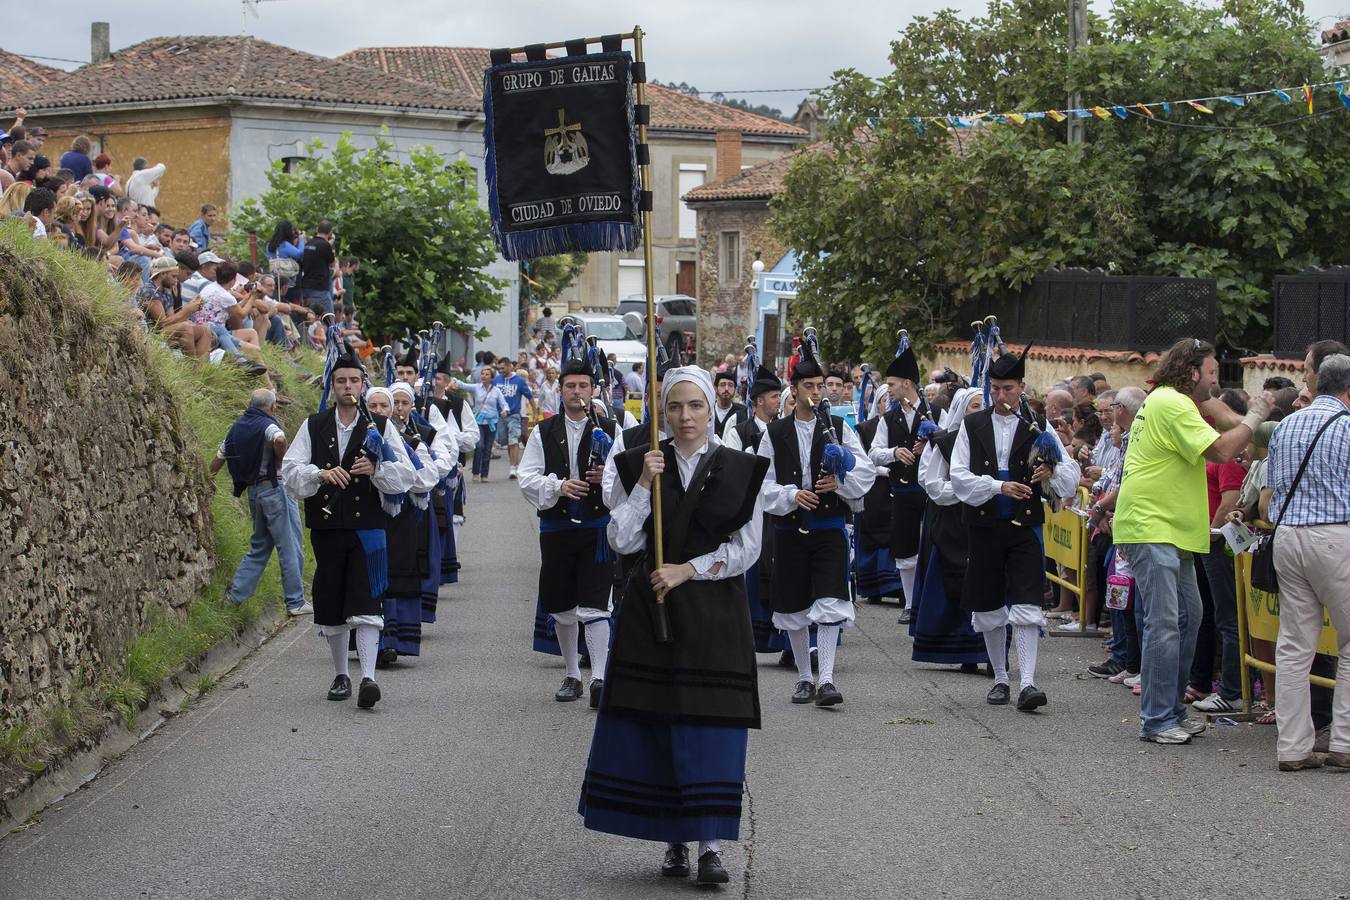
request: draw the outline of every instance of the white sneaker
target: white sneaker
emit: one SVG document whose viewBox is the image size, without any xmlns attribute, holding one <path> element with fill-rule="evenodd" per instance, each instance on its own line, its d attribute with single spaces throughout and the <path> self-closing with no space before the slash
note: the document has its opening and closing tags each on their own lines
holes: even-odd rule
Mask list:
<svg viewBox="0 0 1350 900">
<path fill-rule="evenodd" d="M 1132 688 L 1141 684 L 1141 674 L 1135 674 L 1124 679 L 1122 683 L 1126 686 Z"/>
<path fill-rule="evenodd" d="M 295 617 L 306 615 L 311 615 L 314 611 L 313 607 L 309 602 L 305 602 L 302 606 L 295 608 L 288 608 L 288 616 Z"/>
<path fill-rule="evenodd" d="M 1194 736 L 1204 733 L 1208 727 L 1205 721 L 1198 719 L 1187 717 L 1179 722 L 1176 727 L 1183 731 L 1189 735 Z"/>
<path fill-rule="evenodd" d="M 1240 706 L 1226 700 L 1216 692 L 1191 704 L 1193 710 L 1204 713 L 1228 713 L 1237 711 Z"/>
<path fill-rule="evenodd" d="M 1191 734 L 1180 728 L 1175 726 L 1157 733 L 1146 736 L 1140 739 L 1147 741 L 1162 744 L 1188 744 L 1191 740 Z"/>
<path fill-rule="evenodd" d="M 509 475 L 509 479 L 517 479 L 517 467 L 511 467 Z"/>
</svg>

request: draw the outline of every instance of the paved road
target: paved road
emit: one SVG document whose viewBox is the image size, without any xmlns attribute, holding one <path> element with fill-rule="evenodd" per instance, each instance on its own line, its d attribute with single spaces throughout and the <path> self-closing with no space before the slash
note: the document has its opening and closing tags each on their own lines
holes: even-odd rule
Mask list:
<svg viewBox="0 0 1350 900">
<path fill-rule="evenodd" d="M 380 677 L 386 698 L 372 714 L 322 699 L 331 675 L 327 649 L 309 626 L 292 624 L 189 713 L 178 717 L 28 830 L 0 841 L 0 897 L 444 898 L 448 897 L 597 898 L 681 896 L 696 888 L 658 877 L 659 847 L 584 831 L 574 810 L 594 715 L 582 704 L 553 703 L 561 662 L 528 651 L 537 565 L 532 516 L 510 481 L 476 488 L 464 541 L 462 582 L 442 593 L 441 621 L 426 629 L 422 657 Z M 763 663 L 764 730 L 752 735 L 743 837 L 724 854 L 734 880 L 722 895 L 766 898 L 885 897 L 1350 897 L 1350 860 L 1344 840 L 1350 777 L 1327 771 L 1280 775 L 1273 766 L 1273 727 L 1243 726 L 1215 730 L 1186 748 L 1159 748 L 1134 739 L 1136 706 L 1128 692 L 1078 675 L 1096 655 L 1095 640 L 1053 637 L 1041 646 L 1041 679 L 1052 703 L 1036 717 L 984 705 L 985 679 L 912 663 L 890 607 L 865 607 L 840 652 L 837 679 L 848 701 L 836 712 L 788 704 L 794 674 Z"/>
</svg>

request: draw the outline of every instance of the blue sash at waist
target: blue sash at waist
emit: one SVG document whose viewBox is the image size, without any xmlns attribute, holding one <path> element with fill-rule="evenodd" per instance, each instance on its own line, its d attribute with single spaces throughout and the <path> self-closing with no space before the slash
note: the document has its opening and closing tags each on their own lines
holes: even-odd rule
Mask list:
<svg viewBox="0 0 1350 900">
<path fill-rule="evenodd" d="M 568 518 L 543 518 L 539 520 L 541 533 L 553 533 L 568 530 L 606 528 L 610 521 L 610 516 L 606 514 L 601 517 L 575 522 Z"/>
<path fill-rule="evenodd" d="M 995 498 L 994 516 L 997 520 L 1012 520 L 1014 513 L 1012 498 L 999 492 Z M 1010 470 L 1002 467 L 998 472 L 998 480 L 1003 481 L 1010 480 Z"/>
<path fill-rule="evenodd" d="M 800 510 L 791 517 L 776 517 L 775 527 L 780 530 L 797 530 L 803 527 L 810 531 L 837 530 L 841 532 L 846 532 L 846 520 L 843 514 L 822 517 L 812 511 Z"/>
</svg>

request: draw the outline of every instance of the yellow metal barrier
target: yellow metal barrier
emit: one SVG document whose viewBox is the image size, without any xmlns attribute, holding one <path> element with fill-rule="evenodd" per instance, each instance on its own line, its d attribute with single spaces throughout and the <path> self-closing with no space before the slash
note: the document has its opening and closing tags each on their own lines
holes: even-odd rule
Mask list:
<svg viewBox="0 0 1350 900">
<path fill-rule="evenodd" d="M 1051 629 L 1054 634 L 1087 636 L 1086 593 L 1086 572 L 1088 540 L 1086 519 L 1067 507 L 1055 512 L 1048 502 L 1043 501 L 1045 509 L 1043 539 L 1046 564 L 1046 578 L 1052 583 L 1064 587 L 1073 593 L 1078 599 L 1079 624 L 1077 629 Z M 1056 563 L 1063 568 L 1073 570 L 1077 576 L 1077 584 L 1061 577 L 1051 563 Z M 1087 490 L 1080 487 L 1074 506 L 1087 508 L 1089 496 Z"/>
<path fill-rule="evenodd" d="M 1251 651 L 1251 639 L 1261 639 L 1273 644 L 1277 641 L 1279 629 L 1279 595 L 1263 591 L 1251 585 L 1251 554 L 1236 555 L 1234 562 L 1237 601 L 1242 690 L 1244 712 L 1250 714 L 1252 707 L 1252 692 L 1249 668 L 1272 674 L 1277 670 L 1274 664 L 1255 657 Z M 1317 653 L 1335 656 L 1338 651 L 1337 635 L 1324 611 L 1324 622 L 1317 646 Z M 1334 680 L 1310 674 L 1310 683 L 1334 690 L 1336 685 Z M 1258 523 L 1258 527 L 1269 529 L 1268 523 Z"/>
</svg>

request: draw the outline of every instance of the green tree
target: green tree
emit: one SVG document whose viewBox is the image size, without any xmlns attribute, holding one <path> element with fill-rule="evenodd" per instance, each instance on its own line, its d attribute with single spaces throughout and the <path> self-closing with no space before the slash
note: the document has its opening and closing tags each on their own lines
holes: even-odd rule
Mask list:
<svg viewBox="0 0 1350 900">
<path fill-rule="evenodd" d="M 1270 291 L 1275 275 L 1336 262 L 1350 228 L 1350 182 L 1340 176 L 1350 117 L 1326 91 L 1314 117 L 1299 105 L 1262 97 L 1244 108 L 1219 104 L 1211 117 L 1187 108 L 1110 122 L 1089 120 L 1086 145 L 1067 146 L 1064 125 L 1047 121 L 946 130 L 930 125 L 920 135 L 909 116 L 1057 109 L 1074 87 L 1087 107 L 1254 91 L 1323 79 L 1323 68 L 1300 4 L 1268 0 L 1229 0 L 1214 7 L 1190 0 L 1117 0 L 1108 19 L 1092 18 L 1093 43 L 1070 55 L 1066 48 L 1067 5 L 1060 0 L 991 0 L 986 16 L 963 21 L 951 10 L 915 19 L 892 45 L 892 72 L 878 80 L 842 71 L 821 99 L 831 125 L 829 151 L 801 156 L 794 164 L 775 208 L 775 225 L 802 254 L 801 315 L 817 322 L 823 340 L 851 354 L 884 355 L 892 351 L 897 326 L 931 338 L 951 333 L 960 304 L 1005 297 L 1048 268 L 1099 267 L 1121 274 L 1203 276 L 1217 279 L 1220 305 L 1219 337 L 1239 346 L 1268 346 Z M 839 307 L 849 310 L 849 328 L 840 327 Z"/>
<path fill-rule="evenodd" d="M 529 287 L 531 300 L 538 304 L 545 305 L 555 300 L 565 290 L 571 286 L 587 264 L 588 254 L 580 252 L 537 258 L 527 262 L 526 274 L 532 283 Z"/>
<path fill-rule="evenodd" d="M 278 162 L 268 174 L 269 190 L 256 200 L 245 200 L 231 215 L 230 246 L 237 254 L 245 248 L 248 234 L 257 234 L 260 245 L 270 237 L 278 219 L 286 219 L 312 234 L 319 219 L 331 221 L 338 236 L 337 253 L 362 260 L 356 275 L 361 305 L 362 324 L 368 335 L 382 341 L 424 328 L 437 319 L 461 331 L 472 331 L 471 319 L 477 314 L 500 307 L 506 282 L 488 275 L 484 270 L 496 257 L 488 214 L 479 207 L 476 175 L 465 161 L 448 163 L 429 147 L 414 147 L 402 161 L 385 134 L 377 135 L 373 149 L 359 150 L 344 132 L 330 154 L 320 155 L 324 146 L 317 141 L 310 145 L 311 160 L 295 173 L 287 174 Z"/>
</svg>

